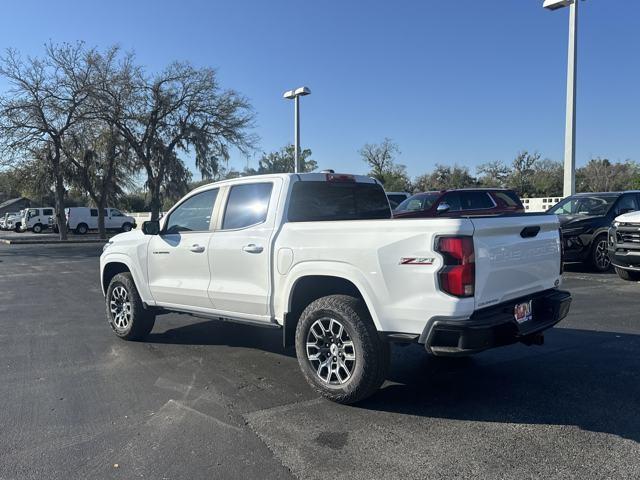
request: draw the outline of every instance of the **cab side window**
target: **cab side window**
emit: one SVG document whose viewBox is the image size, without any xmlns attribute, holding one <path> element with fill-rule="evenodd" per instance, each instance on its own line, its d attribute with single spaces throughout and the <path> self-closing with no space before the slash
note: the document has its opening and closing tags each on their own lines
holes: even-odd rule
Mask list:
<svg viewBox="0 0 640 480">
<path fill-rule="evenodd" d="M 447 193 L 441 201 L 440 203 L 444 203 L 448 204 L 450 208 L 449 211 L 459 211 L 462 209 L 461 205 L 461 201 L 460 194 L 456 192 Z"/>
<path fill-rule="evenodd" d="M 54 215 L 53 214 L 53 209 L 43 209 L 43 215 L 48 216 Z"/>
<path fill-rule="evenodd" d="M 170 234 L 175 233 L 195 231 L 200 232 L 210 230 L 212 214 L 215 203 L 218 193 L 218 189 L 211 189 L 197 194 L 189 198 L 183 202 L 172 212 L 167 220 L 165 232 Z"/>
<path fill-rule="evenodd" d="M 269 183 L 259 183 L 235 185 L 230 190 L 224 215 L 222 229 L 226 230 L 244 228 L 264 222 L 267 216 L 269 203 L 273 184 Z"/>
<path fill-rule="evenodd" d="M 462 204 L 462 210 L 476 210 L 489 209 L 495 207 L 494 203 L 490 197 L 486 192 L 468 191 L 470 192 L 464 192 L 461 194 Z"/>
</svg>

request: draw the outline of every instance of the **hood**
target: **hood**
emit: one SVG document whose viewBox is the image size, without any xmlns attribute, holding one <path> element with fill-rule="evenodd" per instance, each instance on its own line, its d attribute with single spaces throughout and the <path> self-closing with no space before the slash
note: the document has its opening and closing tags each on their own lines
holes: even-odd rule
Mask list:
<svg viewBox="0 0 640 480">
<path fill-rule="evenodd" d="M 606 218 L 602 216 L 574 215 L 558 215 L 559 222 L 562 228 L 573 228 L 581 226 L 584 224 L 589 224 L 596 220 Z"/>
<path fill-rule="evenodd" d="M 589 232 L 593 230 L 609 224 L 607 217 L 603 216 L 572 215 L 571 215 L 563 215 L 558 216 L 562 232 L 567 235 L 584 232 Z"/>
<path fill-rule="evenodd" d="M 635 211 L 633 212 L 629 212 L 616 217 L 615 221 L 623 223 L 640 223 L 640 211 Z"/>
<path fill-rule="evenodd" d="M 120 233 L 110 238 L 110 242 L 125 242 L 133 240 L 145 235 L 142 231 L 138 229 L 139 230 L 133 230 L 126 232 Z"/>
</svg>

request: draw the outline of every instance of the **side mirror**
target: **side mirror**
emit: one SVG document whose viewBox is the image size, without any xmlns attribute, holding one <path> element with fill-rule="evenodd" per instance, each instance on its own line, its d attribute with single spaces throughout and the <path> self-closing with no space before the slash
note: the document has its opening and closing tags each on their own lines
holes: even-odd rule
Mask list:
<svg viewBox="0 0 640 480">
<path fill-rule="evenodd" d="M 145 221 L 142 225 L 142 230 L 145 235 L 158 235 L 160 231 L 160 225 L 159 221 Z"/>
<path fill-rule="evenodd" d="M 437 207 L 436 211 L 438 215 L 439 214 L 443 214 L 447 212 L 451 209 L 450 205 L 444 202 L 441 202 Z"/>
</svg>

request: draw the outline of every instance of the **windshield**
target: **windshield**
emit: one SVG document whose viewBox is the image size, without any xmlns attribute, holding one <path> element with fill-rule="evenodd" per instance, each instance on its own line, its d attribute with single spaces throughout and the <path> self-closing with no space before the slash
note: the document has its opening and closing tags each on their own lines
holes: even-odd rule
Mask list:
<svg viewBox="0 0 640 480">
<path fill-rule="evenodd" d="M 560 215 L 574 215 L 605 216 L 618 197 L 610 195 L 604 196 L 593 196 L 581 196 L 569 197 L 563 200 L 549 210 L 549 213 Z"/>
<path fill-rule="evenodd" d="M 395 212 L 404 212 L 419 211 L 429 209 L 440 196 L 440 193 L 420 193 L 422 194 L 417 194 L 405 200 L 396 207 Z"/>
</svg>

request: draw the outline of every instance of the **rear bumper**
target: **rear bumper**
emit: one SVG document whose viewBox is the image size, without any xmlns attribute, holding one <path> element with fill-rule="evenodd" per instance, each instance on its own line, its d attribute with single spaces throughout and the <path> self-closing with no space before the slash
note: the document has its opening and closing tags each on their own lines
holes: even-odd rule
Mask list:
<svg viewBox="0 0 640 480">
<path fill-rule="evenodd" d="M 424 343 L 426 350 L 435 355 L 444 356 L 459 356 L 472 354 L 488 349 L 520 342 L 529 343 L 542 343 L 540 333 L 556 324 L 567 316 L 572 298 L 569 292 L 553 289 L 476 311 L 470 318 L 461 320 L 437 318 L 431 320 L 420 337 L 419 342 Z M 514 308 L 517 303 L 525 302 L 532 300 L 533 319 L 519 325 L 514 318 Z"/>
</svg>

